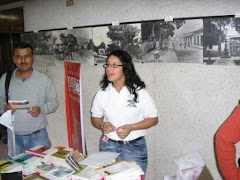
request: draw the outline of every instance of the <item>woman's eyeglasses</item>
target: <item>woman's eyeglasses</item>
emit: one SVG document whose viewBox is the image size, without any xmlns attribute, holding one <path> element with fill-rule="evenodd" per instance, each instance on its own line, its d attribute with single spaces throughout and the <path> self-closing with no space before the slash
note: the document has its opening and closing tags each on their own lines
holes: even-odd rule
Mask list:
<svg viewBox="0 0 240 180">
<path fill-rule="evenodd" d="M 114 64 L 105 64 L 104 63 L 103 68 L 111 67 L 114 68 L 118 68 L 120 66 L 124 66 L 121 64 L 122 65 Z"/>
</svg>

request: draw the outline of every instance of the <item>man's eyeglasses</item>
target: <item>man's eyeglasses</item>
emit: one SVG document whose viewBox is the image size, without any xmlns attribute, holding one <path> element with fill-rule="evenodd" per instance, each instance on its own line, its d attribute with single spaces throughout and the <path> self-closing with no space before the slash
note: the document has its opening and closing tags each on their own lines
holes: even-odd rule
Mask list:
<svg viewBox="0 0 240 180">
<path fill-rule="evenodd" d="M 28 59 L 32 56 L 29 54 L 27 54 L 23 56 L 17 55 L 15 55 L 15 58 L 19 60 L 26 59 Z"/>
<path fill-rule="evenodd" d="M 118 68 L 120 66 L 124 66 L 121 64 L 122 65 L 114 64 L 105 64 L 104 63 L 103 68 L 111 67 L 114 68 Z"/>
</svg>

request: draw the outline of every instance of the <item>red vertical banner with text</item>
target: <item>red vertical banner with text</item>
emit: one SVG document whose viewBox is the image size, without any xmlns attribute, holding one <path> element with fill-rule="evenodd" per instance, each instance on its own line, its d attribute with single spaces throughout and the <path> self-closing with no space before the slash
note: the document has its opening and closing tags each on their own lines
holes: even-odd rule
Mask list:
<svg viewBox="0 0 240 180">
<path fill-rule="evenodd" d="M 65 74 L 65 89 L 66 111 L 67 125 L 68 135 L 68 139 L 69 147 L 74 148 L 72 149 L 77 150 L 80 152 L 85 155 L 86 153 L 85 147 L 84 132 L 82 114 L 82 108 L 81 87 L 81 76 L 80 74 L 81 64 L 77 62 L 66 61 L 64 62 Z"/>
</svg>

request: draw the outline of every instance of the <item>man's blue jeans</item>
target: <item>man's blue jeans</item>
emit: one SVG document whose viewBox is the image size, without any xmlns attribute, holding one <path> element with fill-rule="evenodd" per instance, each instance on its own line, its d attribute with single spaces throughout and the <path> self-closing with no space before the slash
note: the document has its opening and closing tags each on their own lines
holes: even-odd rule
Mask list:
<svg viewBox="0 0 240 180">
<path fill-rule="evenodd" d="M 32 148 L 38 145 L 42 145 L 46 146 L 51 147 L 51 142 L 50 142 L 46 128 L 43 128 L 41 129 L 35 133 L 28 135 L 15 135 L 15 141 L 16 148 L 15 146 L 16 154 L 17 155 L 25 152 L 25 150 Z"/>
<path fill-rule="evenodd" d="M 133 160 L 141 167 L 144 173 L 145 174 L 146 174 L 148 159 L 146 142 L 144 137 L 140 140 L 137 141 L 133 143 L 127 144 L 129 143 L 123 144 L 119 144 L 110 140 L 109 140 L 106 142 L 102 141 L 103 137 L 103 135 L 101 136 L 100 145 L 100 151 L 114 152 L 121 153 L 118 157 L 118 160 L 130 161 Z"/>
</svg>

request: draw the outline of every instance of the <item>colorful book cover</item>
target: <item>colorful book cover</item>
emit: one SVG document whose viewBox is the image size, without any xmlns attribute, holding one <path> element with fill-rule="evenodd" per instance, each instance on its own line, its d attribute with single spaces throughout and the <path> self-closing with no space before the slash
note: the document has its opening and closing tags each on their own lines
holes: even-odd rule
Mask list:
<svg viewBox="0 0 240 180">
<path fill-rule="evenodd" d="M 0 172 L 8 172 L 21 171 L 22 167 L 22 166 L 16 163 L 5 160 L 1 160 L 0 163 Z"/>
<path fill-rule="evenodd" d="M 8 158 L 9 161 L 12 162 L 18 163 L 24 165 L 28 164 L 25 162 L 25 161 L 34 157 L 25 153 L 22 153 L 18 155 L 13 157 Z"/>
<path fill-rule="evenodd" d="M 40 175 L 33 173 L 35 174 L 31 174 L 25 177 L 23 177 L 23 180 L 47 180 L 47 178 L 45 178 Z"/>
<path fill-rule="evenodd" d="M 39 174 L 44 176 L 46 174 L 56 169 L 57 169 L 57 167 L 53 165 L 48 165 L 44 163 L 41 164 L 36 166 L 35 165 L 34 171 Z"/>
<path fill-rule="evenodd" d="M 22 153 L 18 155 L 13 157 L 8 158 L 8 161 L 17 163 L 23 165 L 27 165 L 31 163 L 33 163 L 40 160 L 39 157 L 35 157 L 25 153 Z"/>
<path fill-rule="evenodd" d="M 72 169 L 61 166 L 57 166 L 57 169 L 46 174 L 46 178 L 47 176 L 49 179 L 53 179 L 62 180 L 70 179 L 73 172 L 76 172 Z"/>
<path fill-rule="evenodd" d="M 38 156 L 43 157 L 48 154 L 44 151 L 46 151 L 51 148 L 46 146 L 40 145 L 38 146 L 37 146 L 33 148 L 26 150 L 25 152 L 30 155 L 34 155 Z"/>
<path fill-rule="evenodd" d="M 68 155 L 72 152 L 71 150 L 61 149 L 59 150 L 58 151 L 58 152 L 52 154 L 52 156 L 63 159 L 65 160 Z"/>
</svg>

